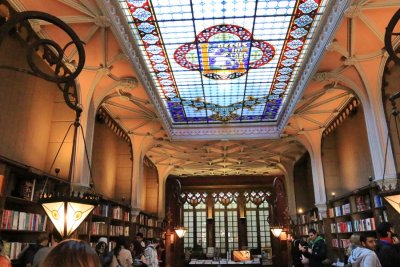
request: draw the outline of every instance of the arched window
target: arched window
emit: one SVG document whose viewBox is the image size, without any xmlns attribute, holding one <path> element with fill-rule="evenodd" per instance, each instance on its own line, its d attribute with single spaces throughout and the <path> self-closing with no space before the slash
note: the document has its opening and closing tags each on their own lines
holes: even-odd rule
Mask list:
<svg viewBox="0 0 400 267">
<path fill-rule="evenodd" d="M 207 196 L 207 193 L 194 193 L 191 192 L 187 193 L 183 193 L 181 196 L 184 201 L 185 201 L 183 207 L 184 225 L 187 229 L 184 239 L 184 247 L 188 247 L 199 250 L 201 248 L 205 253 L 206 245 L 206 205 L 205 200 Z"/>
<path fill-rule="evenodd" d="M 215 247 L 219 249 L 221 254 L 226 253 L 227 250 L 238 249 L 239 244 L 238 223 L 238 207 L 237 200 L 239 193 L 223 192 L 217 193 L 213 193 L 212 195 L 214 202 L 215 233 Z"/>
<path fill-rule="evenodd" d="M 271 247 L 271 236 L 270 227 L 268 222 L 269 212 L 269 207 L 268 198 L 272 195 L 268 192 L 258 191 L 253 191 L 251 192 L 245 192 L 244 195 L 246 199 L 246 208 L 247 230 L 247 239 L 249 248 L 260 248 Z"/>
</svg>

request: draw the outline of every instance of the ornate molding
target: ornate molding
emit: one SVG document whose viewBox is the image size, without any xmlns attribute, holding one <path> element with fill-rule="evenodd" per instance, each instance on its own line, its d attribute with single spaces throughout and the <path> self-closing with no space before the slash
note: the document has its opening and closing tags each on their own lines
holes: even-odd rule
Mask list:
<svg viewBox="0 0 400 267">
<path fill-rule="evenodd" d="M 313 75 L 324 52 L 340 22 L 342 18 L 344 10 L 345 10 L 351 2 L 347 0 L 339 0 L 335 1 L 331 1 L 330 5 L 327 7 L 325 12 L 330 15 L 323 18 L 321 22 L 322 27 L 316 35 L 319 38 L 310 46 L 308 60 L 299 71 L 302 75 L 296 80 L 296 85 L 285 111 L 280 120 L 278 126 L 278 132 L 282 132 L 295 108 L 297 103 L 300 99 L 305 89 Z"/>
<path fill-rule="evenodd" d="M 164 106 L 156 91 L 152 89 L 156 86 L 154 86 L 151 78 L 148 74 L 145 67 L 145 63 L 139 56 L 140 52 L 131 32 L 130 27 L 123 14 L 119 10 L 117 0 L 107 0 L 103 1 L 98 1 L 100 6 L 103 10 L 103 13 L 109 16 L 111 23 L 111 28 L 125 53 L 132 63 L 137 75 L 155 107 L 157 113 L 161 120 L 164 130 L 171 136 L 172 125 L 166 113 Z"/>
<path fill-rule="evenodd" d="M 279 133 L 276 126 L 259 126 L 261 125 L 253 126 L 249 126 L 231 126 L 227 127 L 221 126 L 209 127 L 211 126 L 206 126 L 187 128 L 174 128 L 172 131 L 172 139 L 187 140 L 222 140 L 226 139 L 233 140 L 240 140 L 244 138 L 247 139 L 262 139 L 279 138 Z"/>
</svg>

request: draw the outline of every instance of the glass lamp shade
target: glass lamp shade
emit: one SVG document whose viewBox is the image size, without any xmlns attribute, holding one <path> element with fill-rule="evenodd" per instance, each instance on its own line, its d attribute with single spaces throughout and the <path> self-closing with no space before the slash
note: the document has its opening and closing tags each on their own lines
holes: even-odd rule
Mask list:
<svg viewBox="0 0 400 267">
<path fill-rule="evenodd" d="M 187 230 L 187 229 L 183 227 L 179 227 L 174 229 L 176 233 L 179 238 L 183 238 Z"/>
<path fill-rule="evenodd" d="M 96 206 L 98 202 L 93 199 L 88 199 L 77 197 L 67 197 L 63 198 L 59 197 L 40 198 L 40 203 L 46 213 L 61 236 L 65 238 L 70 236 L 92 211 Z"/>
<path fill-rule="evenodd" d="M 396 194 L 398 195 L 394 195 L 386 196 L 384 197 L 387 202 L 399 213 L 400 213 L 400 194 Z"/>
<path fill-rule="evenodd" d="M 273 235 L 277 238 L 279 237 L 283 230 L 283 228 L 279 226 L 275 226 L 270 228 L 272 233 L 273 233 Z"/>
</svg>

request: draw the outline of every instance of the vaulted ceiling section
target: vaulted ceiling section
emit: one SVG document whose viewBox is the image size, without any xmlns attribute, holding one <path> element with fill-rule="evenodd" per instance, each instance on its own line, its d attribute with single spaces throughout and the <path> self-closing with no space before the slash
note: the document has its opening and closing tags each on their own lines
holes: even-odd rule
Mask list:
<svg viewBox="0 0 400 267">
<path fill-rule="evenodd" d="M 357 96 L 352 88 L 368 86 L 367 76 L 376 74 L 355 67 L 357 62 L 374 62 L 384 56 L 384 39 L 385 27 L 400 5 L 399 1 L 382 0 L 334 1 L 313 0 L 301 1 L 244 1 L 248 4 L 235 6 L 236 1 L 172 1 L 167 13 L 163 7 L 163 1 L 129 0 L 8 0 L 16 11 L 37 10 L 53 14 L 69 24 L 85 43 L 86 64 L 78 79 L 83 107 L 87 118 L 91 118 L 90 109 L 104 109 L 131 138 L 138 136 L 151 139 L 151 146 L 145 155 L 158 166 L 171 166 L 173 175 L 275 175 L 283 173 L 282 162 L 294 162 L 307 150 L 299 141 L 299 137 L 310 131 L 324 131 L 342 110 L 351 105 Z M 32 28 L 39 34 L 63 43 L 65 37 L 52 26 L 42 21 L 31 21 Z M 72 68 L 75 63 L 76 51 L 69 51 L 64 60 Z M 302 40 L 302 48 L 290 50 L 290 41 Z M 284 60 L 294 59 L 290 68 L 284 66 Z M 261 28 L 265 23 L 276 29 Z M 230 46 L 225 43 L 237 45 L 234 52 Z M 160 50 L 157 57 L 153 57 L 156 50 Z M 165 40 L 160 43 L 156 38 Z"/>
</svg>

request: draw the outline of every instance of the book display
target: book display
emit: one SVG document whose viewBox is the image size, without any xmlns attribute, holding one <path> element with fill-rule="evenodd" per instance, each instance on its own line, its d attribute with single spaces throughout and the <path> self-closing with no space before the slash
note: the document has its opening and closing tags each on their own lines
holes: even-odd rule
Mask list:
<svg viewBox="0 0 400 267">
<path fill-rule="evenodd" d="M 388 221 L 387 211 L 383 203 L 383 199 L 378 193 L 378 188 L 371 186 L 360 189 L 338 198 L 331 199 L 328 204 L 327 217 L 324 223 L 327 230 L 326 239 L 327 244 L 331 258 L 336 259 L 345 260 L 345 252 L 350 244 L 349 238 L 354 233 L 363 234 L 361 233 L 371 232 L 375 233 L 376 227 L 380 222 Z"/>
<path fill-rule="evenodd" d="M 311 229 L 315 229 L 320 235 L 324 235 L 325 231 L 323 223 L 323 219 L 317 208 L 313 208 L 311 209 L 297 214 L 297 222 L 295 226 L 295 231 L 296 235 L 300 238 L 305 239 L 308 237 L 308 230 Z"/>
<path fill-rule="evenodd" d="M 39 235 L 51 231 L 51 224 L 42 208 L 37 202 L 38 198 L 41 193 L 46 193 L 47 190 L 43 192 L 44 186 L 47 176 L 40 172 L 4 158 L 0 158 L 1 191 L 0 192 L 0 233 L 2 238 L 5 242 L 5 249 L 6 253 L 15 264 L 18 254 L 30 243 L 35 243 Z M 51 189 L 56 188 L 62 192 L 63 188 L 66 188 L 67 183 L 56 177 L 48 177 L 46 189 Z"/>
<path fill-rule="evenodd" d="M 40 234 L 46 233 L 51 231 L 52 225 L 40 204 L 37 201 L 42 193 L 47 193 L 48 190 L 61 192 L 69 186 L 67 182 L 56 177 L 50 176 L 47 181 L 46 188 L 45 185 L 47 176 L 40 172 L 4 158 L 0 158 L 0 232 L 2 239 L 5 243 L 6 254 L 13 260 L 13 263 L 18 264 L 17 259 L 18 254 L 28 245 L 34 243 Z M 141 212 L 136 216 L 132 215 L 130 206 L 115 201 L 110 199 L 101 198 L 99 204 L 93 211 L 77 229 L 73 237 L 88 241 L 95 246 L 100 237 L 106 237 L 109 241 L 109 250 L 113 249 L 117 238 L 122 235 L 133 238 L 137 232 L 142 232 L 145 238 L 161 237 L 161 229 L 156 216 Z"/>
</svg>

